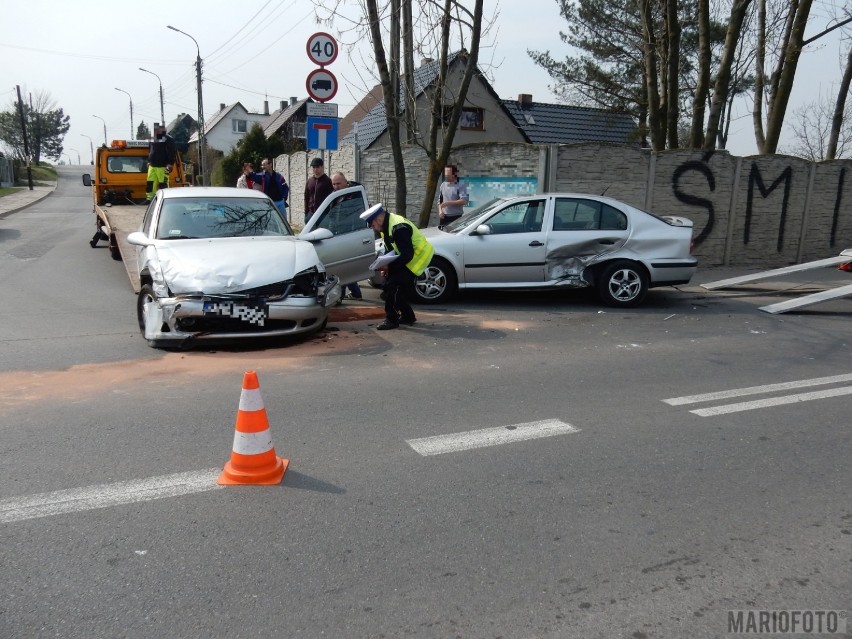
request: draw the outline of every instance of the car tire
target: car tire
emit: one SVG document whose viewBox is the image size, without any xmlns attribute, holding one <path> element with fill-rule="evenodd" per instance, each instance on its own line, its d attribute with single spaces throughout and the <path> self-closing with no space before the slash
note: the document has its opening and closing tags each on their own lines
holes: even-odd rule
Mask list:
<svg viewBox="0 0 852 639">
<path fill-rule="evenodd" d="M 145 336 L 145 315 L 144 308 L 146 303 L 150 301 L 154 301 L 158 299 L 151 285 L 145 283 L 141 288 L 137 298 L 137 315 L 140 332 Z"/>
<path fill-rule="evenodd" d="M 109 249 L 110 255 L 113 260 L 120 261 L 122 260 L 122 256 L 114 236 L 109 238 Z"/>
<path fill-rule="evenodd" d="M 643 266 L 635 262 L 624 260 L 619 260 L 606 265 L 598 272 L 597 285 L 597 292 L 602 301 L 609 306 L 626 308 L 638 306 L 644 299 L 649 287 L 649 278 Z"/>
<path fill-rule="evenodd" d="M 425 271 L 415 280 L 415 301 L 428 304 L 434 304 L 444 302 L 452 298 L 457 289 L 458 282 L 456 274 L 449 262 L 442 258 L 435 256 Z"/>
</svg>

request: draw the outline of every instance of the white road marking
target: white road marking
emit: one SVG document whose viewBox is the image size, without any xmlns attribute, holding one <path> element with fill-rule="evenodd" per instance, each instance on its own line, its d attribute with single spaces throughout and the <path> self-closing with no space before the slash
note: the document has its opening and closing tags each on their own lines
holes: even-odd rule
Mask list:
<svg viewBox="0 0 852 639">
<path fill-rule="evenodd" d="M 138 480 L 120 482 L 58 491 L 8 499 L 0 501 L 0 523 L 7 523 L 56 515 L 83 511 L 202 492 L 224 488 L 216 484 L 221 468 L 187 472 Z"/>
<path fill-rule="evenodd" d="M 694 410 L 689 412 L 705 417 L 782 405 L 828 398 L 852 394 L 852 387 L 837 388 L 765 399 Z"/>
<path fill-rule="evenodd" d="M 681 397 L 661 400 L 666 403 L 674 406 L 752 395 L 788 390 L 799 388 L 852 381 L 852 373 L 833 376 L 759 386 Z"/>
<path fill-rule="evenodd" d="M 426 456 L 473 449 L 521 441 L 579 432 L 577 428 L 555 419 L 496 427 L 458 433 L 407 440 L 408 444 L 421 455 Z"/>
</svg>

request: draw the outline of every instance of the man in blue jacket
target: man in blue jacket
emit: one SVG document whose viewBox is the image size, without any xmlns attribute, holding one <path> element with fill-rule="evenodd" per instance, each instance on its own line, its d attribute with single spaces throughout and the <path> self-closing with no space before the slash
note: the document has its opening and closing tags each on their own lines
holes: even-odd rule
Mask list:
<svg viewBox="0 0 852 639">
<path fill-rule="evenodd" d="M 264 193 L 271 198 L 281 213 L 286 219 L 286 200 L 289 194 L 289 188 L 282 175 L 273 169 L 273 165 L 271 160 L 267 158 L 262 160 L 262 172 L 252 172 L 247 174 L 256 184 L 260 184 Z"/>
</svg>

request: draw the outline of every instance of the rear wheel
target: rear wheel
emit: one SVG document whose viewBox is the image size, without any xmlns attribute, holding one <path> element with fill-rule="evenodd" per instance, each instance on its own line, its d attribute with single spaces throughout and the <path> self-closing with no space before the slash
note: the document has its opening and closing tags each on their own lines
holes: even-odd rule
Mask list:
<svg viewBox="0 0 852 639">
<path fill-rule="evenodd" d="M 112 259 L 118 261 L 122 260 L 122 256 L 119 248 L 115 240 L 114 236 L 110 238 L 110 243 L 109 247 L 110 255 Z"/>
<path fill-rule="evenodd" d="M 643 267 L 639 264 L 625 260 L 619 260 L 607 265 L 600 271 L 597 281 L 597 291 L 602 301 L 609 306 L 620 307 L 635 307 L 643 301 L 647 293 L 649 285 L 649 278 Z"/>
<path fill-rule="evenodd" d="M 416 301 L 429 304 L 439 303 L 449 300 L 456 292 L 458 283 L 456 274 L 449 262 L 439 257 L 434 257 L 425 271 L 416 279 L 415 284 Z"/>
</svg>

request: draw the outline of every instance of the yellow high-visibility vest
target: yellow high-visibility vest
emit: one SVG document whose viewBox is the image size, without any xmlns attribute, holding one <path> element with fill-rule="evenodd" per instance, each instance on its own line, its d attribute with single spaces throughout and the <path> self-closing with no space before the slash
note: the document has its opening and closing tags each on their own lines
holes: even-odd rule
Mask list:
<svg viewBox="0 0 852 639">
<path fill-rule="evenodd" d="M 388 212 L 388 223 L 389 233 L 397 224 L 404 223 L 412 227 L 412 242 L 414 250 L 414 257 L 405 265 L 416 277 L 424 272 L 428 266 L 434 254 L 434 249 L 416 225 L 405 217 Z M 399 253 L 395 244 L 393 243 L 391 234 L 390 243 L 394 250 Z M 383 231 L 381 234 L 383 239 L 386 237 Z"/>
</svg>

